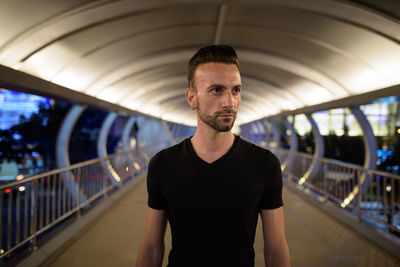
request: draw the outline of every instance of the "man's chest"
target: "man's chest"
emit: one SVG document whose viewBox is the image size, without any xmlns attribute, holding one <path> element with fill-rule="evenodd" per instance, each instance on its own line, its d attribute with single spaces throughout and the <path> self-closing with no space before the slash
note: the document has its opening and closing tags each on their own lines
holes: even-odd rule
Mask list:
<svg viewBox="0 0 400 267">
<path fill-rule="evenodd" d="M 162 192 L 168 204 L 168 209 L 171 215 L 175 217 L 190 216 L 201 216 L 205 214 L 214 216 L 241 217 L 252 214 L 257 210 L 257 206 L 264 189 L 263 180 L 261 175 L 250 174 L 245 167 L 238 166 L 224 165 L 218 167 L 195 168 L 192 166 L 188 165 L 183 167 L 173 175 L 166 176 L 161 185 Z"/>
</svg>

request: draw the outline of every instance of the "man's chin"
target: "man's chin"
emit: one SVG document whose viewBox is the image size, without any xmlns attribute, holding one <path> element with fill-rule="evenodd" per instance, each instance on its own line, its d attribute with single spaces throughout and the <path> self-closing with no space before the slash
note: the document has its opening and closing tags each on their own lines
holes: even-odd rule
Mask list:
<svg viewBox="0 0 400 267">
<path fill-rule="evenodd" d="M 222 132 L 227 132 L 231 130 L 233 126 L 233 122 L 229 122 L 231 123 L 226 123 L 218 124 L 215 128 L 217 131 Z"/>
</svg>

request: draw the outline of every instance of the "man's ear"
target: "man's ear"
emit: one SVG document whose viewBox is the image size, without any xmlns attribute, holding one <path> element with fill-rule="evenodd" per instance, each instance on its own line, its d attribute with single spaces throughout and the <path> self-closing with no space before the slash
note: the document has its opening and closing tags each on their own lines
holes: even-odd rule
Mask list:
<svg viewBox="0 0 400 267">
<path fill-rule="evenodd" d="M 188 103 L 194 111 L 197 107 L 197 100 L 195 90 L 192 88 L 187 88 L 186 93 L 186 98 Z"/>
</svg>

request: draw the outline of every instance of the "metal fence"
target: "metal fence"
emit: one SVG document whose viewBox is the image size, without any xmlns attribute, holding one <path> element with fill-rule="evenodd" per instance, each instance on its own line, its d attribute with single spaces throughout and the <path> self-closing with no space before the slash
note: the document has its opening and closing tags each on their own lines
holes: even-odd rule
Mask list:
<svg viewBox="0 0 400 267">
<path fill-rule="evenodd" d="M 325 201 L 330 201 L 335 203 L 341 207 L 357 214 L 360 221 L 372 222 L 381 227 L 396 233 L 400 235 L 400 176 L 393 175 L 388 173 L 366 169 L 359 166 L 331 159 L 323 158 L 317 158 L 309 154 L 282 149 L 275 149 L 275 154 L 281 159 L 283 175 L 290 181 L 295 183 L 301 188 L 308 188 L 315 192 L 318 197 Z"/>
<path fill-rule="evenodd" d="M 102 197 L 107 197 L 108 192 L 124 184 L 128 178 L 133 177 L 147 167 L 150 157 L 157 151 L 166 146 L 166 143 L 127 152 L 116 153 L 105 158 L 91 160 L 24 179 L 0 186 L 0 260 L 22 246 L 29 244 L 33 249 L 36 245 L 38 236 L 72 215 L 80 216 L 81 210 L 89 207 L 92 202 Z M 115 181 L 116 176 L 121 181 Z"/>
</svg>

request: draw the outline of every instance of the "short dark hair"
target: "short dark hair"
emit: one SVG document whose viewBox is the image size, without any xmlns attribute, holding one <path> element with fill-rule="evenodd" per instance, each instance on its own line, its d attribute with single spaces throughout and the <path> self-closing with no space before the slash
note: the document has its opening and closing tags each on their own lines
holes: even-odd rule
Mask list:
<svg viewBox="0 0 400 267">
<path fill-rule="evenodd" d="M 190 89 L 193 85 L 194 75 L 197 67 L 202 64 L 214 62 L 230 64 L 234 64 L 239 68 L 239 60 L 237 55 L 235 51 L 231 46 L 227 45 L 212 45 L 200 48 L 189 61 L 187 67 L 187 75 L 188 85 Z"/>
</svg>

